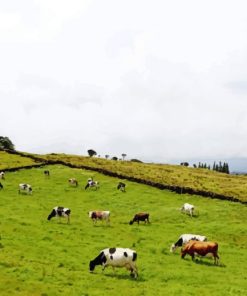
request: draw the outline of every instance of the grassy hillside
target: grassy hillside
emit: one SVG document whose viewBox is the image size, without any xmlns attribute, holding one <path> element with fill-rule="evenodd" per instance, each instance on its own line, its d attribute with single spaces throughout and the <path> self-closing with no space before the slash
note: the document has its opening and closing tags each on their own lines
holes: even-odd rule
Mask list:
<svg viewBox="0 0 247 296">
<path fill-rule="evenodd" d="M 18 155 L 12 154 L 9 153 L 4 151 L 0 151 L 0 170 L 4 170 L 3 171 L 7 169 L 17 168 L 21 167 L 30 166 L 37 164 L 37 162 L 32 159 L 31 158 Z"/>
<path fill-rule="evenodd" d="M 134 296 L 183 295 L 246 295 L 246 267 L 247 257 L 246 246 L 247 242 L 246 229 L 246 206 L 225 201 L 206 199 L 190 195 L 179 195 L 168 191 L 126 181 L 127 193 L 116 191 L 117 179 L 108 177 L 95 172 L 69 168 L 61 165 L 54 165 L 43 168 L 37 168 L 6 173 L 6 178 L 3 182 L 4 188 L 0 193 L 0 279 L 1 295 L 50 295 L 91 295 L 129 295 Z M 213 260 L 206 258 L 193 262 L 189 257 L 182 261 L 178 252 L 172 255 L 169 251 L 170 246 L 183 233 L 196 233 L 205 235 L 210 239 L 219 243 L 220 266 L 213 266 Z M 90 260 L 97 256 L 101 249 L 114 246 L 134 248 L 138 254 L 137 264 L 139 269 L 139 280 L 132 280 L 125 269 L 117 269 L 115 275 L 110 267 L 102 273 L 99 265 L 93 274 L 89 273 L 88 266 Z M 70 207 L 72 211 L 70 226 L 55 219 L 47 222 L 47 217 L 53 207 L 58 205 Z M 111 210 L 111 225 L 107 226 L 99 221 L 94 227 L 88 217 L 87 211 L 96 209 Z M 127 224 L 137 211 L 148 211 L 150 215 L 151 225 L 131 225 Z M 193 218 L 180 213 L 179 209 L 184 202 L 190 202 L 196 206 L 197 216 Z M 100 181 L 101 187 L 98 191 L 81 189 L 85 186 L 87 178 L 92 176 Z M 17 194 L 18 186 L 22 181 L 33 185 L 33 195 Z M 69 187 L 67 180 L 72 177 L 78 178 L 79 188 Z M 50 170 L 52 177 L 46 178 L 42 172 L 46 168 Z M 125 163 L 124 167 L 136 168 L 136 164 Z M 109 162 L 113 167 L 118 163 Z"/>
<path fill-rule="evenodd" d="M 198 191 L 207 191 L 236 198 L 244 202 L 247 202 L 247 176 L 242 176 L 230 175 L 208 170 L 207 169 L 191 168 L 178 165 L 150 164 L 138 163 L 127 161 L 116 161 L 99 158 L 82 157 L 73 155 L 59 154 L 50 154 L 48 155 L 36 155 L 39 157 L 46 160 L 59 161 L 77 166 L 85 166 L 98 169 L 103 169 L 117 174 L 149 181 L 167 185 L 179 186 L 186 188 L 191 188 Z"/>
</svg>

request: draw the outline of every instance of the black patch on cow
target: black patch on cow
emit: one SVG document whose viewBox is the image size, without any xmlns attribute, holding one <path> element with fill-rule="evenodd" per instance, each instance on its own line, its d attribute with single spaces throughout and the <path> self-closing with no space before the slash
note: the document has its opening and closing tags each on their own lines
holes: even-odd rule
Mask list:
<svg viewBox="0 0 247 296">
<path fill-rule="evenodd" d="M 111 254 L 110 259 L 113 260 L 113 256 Z"/>
<path fill-rule="evenodd" d="M 132 261 L 136 261 L 137 257 L 137 253 L 134 252 L 133 255 L 133 257 Z"/>
<path fill-rule="evenodd" d="M 124 252 L 124 256 L 127 257 L 128 257 L 128 256 L 127 252 Z"/>
<path fill-rule="evenodd" d="M 58 207 L 57 210 L 57 214 L 60 218 L 61 217 L 64 210 L 64 207 Z"/>
<path fill-rule="evenodd" d="M 183 245 L 183 240 L 184 239 L 180 238 L 179 239 L 175 244 L 176 247 L 179 247 Z"/>
<path fill-rule="evenodd" d="M 64 213 L 69 216 L 71 212 L 71 210 L 69 209 L 64 212 Z"/>
<path fill-rule="evenodd" d="M 116 252 L 116 248 L 109 248 L 109 252 L 110 254 L 114 254 Z"/>
</svg>

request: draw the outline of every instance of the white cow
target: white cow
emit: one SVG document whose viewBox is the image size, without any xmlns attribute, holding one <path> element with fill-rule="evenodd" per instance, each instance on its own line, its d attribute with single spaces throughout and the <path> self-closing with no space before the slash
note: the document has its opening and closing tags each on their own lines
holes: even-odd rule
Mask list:
<svg viewBox="0 0 247 296">
<path fill-rule="evenodd" d="M 20 194 L 21 192 L 29 194 L 32 194 L 32 189 L 31 185 L 27 184 L 19 184 L 19 188 L 18 193 Z"/>
<path fill-rule="evenodd" d="M 192 218 L 194 210 L 195 209 L 194 205 L 187 203 L 186 203 L 182 206 L 181 211 L 181 212 L 185 212 L 189 213 Z"/>
<path fill-rule="evenodd" d="M 78 186 L 78 181 L 74 178 L 70 178 L 68 181 L 70 185 L 72 185 L 76 187 Z"/>
<path fill-rule="evenodd" d="M 170 252 L 175 252 L 175 251 L 177 248 L 182 246 L 186 244 L 191 240 L 200 241 L 207 241 L 207 237 L 205 236 L 194 234 L 182 234 L 177 241 L 173 244 L 172 245 L 170 249 Z"/>
<path fill-rule="evenodd" d="M 91 218 L 93 220 L 94 224 L 98 221 L 96 220 L 105 220 L 107 224 L 108 223 L 110 222 L 110 211 L 89 211 L 89 218 Z"/>
<path fill-rule="evenodd" d="M 135 277 L 136 279 L 138 275 L 136 263 L 137 257 L 137 252 L 128 248 L 107 248 L 103 250 L 102 250 L 98 256 L 94 259 L 90 261 L 89 265 L 90 273 L 94 270 L 96 265 L 103 265 L 103 270 L 108 266 L 112 266 L 114 270 L 115 268 L 116 267 L 124 267 L 131 272 L 130 275 Z"/>
<path fill-rule="evenodd" d="M 3 171 L 1 172 L 0 173 L 0 179 L 3 179 L 4 181 L 5 177 L 5 173 Z"/>
</svg>

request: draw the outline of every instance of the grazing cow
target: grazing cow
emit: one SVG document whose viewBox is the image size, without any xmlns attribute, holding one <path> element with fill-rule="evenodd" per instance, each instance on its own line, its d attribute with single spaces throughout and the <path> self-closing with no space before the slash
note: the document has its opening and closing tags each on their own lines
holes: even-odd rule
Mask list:
<svg viewBox="0 0 247 296">
<path fill-rule="evenodd" d="M 102 250 L 98 256 L 93 260 L 90 261 L 89 265 L 90 273 L 94 270 L 96 265 L 101 265 L 103 266 L 103 270 L 108 266 L 112 266 L 114 271 L 115 267 L 124 267 L 131 272 L 130 275 L 135 277 L 133 278 L 137 278 L 138 274 L 136 265 L 137 255 L 136 251 L 132 250 L 128 248 L 107 248 L 103 250 Z"/>
<path fill-rule="evenodd" d="M 207 241 L 207 237 L 205 236 L 193 234 L 182 234 L 177 241 L 178 242 L 173 243 L 170 249 L 170 252 L 175 252 L 175 250 L 179 247 L 181 247 L 187 243 L 191 240 L 198 241 Z"/>
<path fill-rule="evenodd" d="M 3 186 L 0 181 L 0 189 L 3 189 Z"/>
<path fill-rule="evenodd" d="M 119 182 L 118 187 L 117 185 L 117 189 L 123 192 L 125 192 L 125 190 L 126 184 L 122 182 Z"/>
<path fill-rule="evenodd" d="M 185 212 L 189 213 L 192 218 L 194 210 L 195 209 L 194 205 L 188 204 L 190 203 L 186 203 L 182 206 L 181 211 L 181 212 Z"/>
<path fill-rule="evenodd" d="M 5 173 L 3 171 L 1 172 L 0 173 L 0 179 L 3 179 L 4 181 L 5 177 Z"/>
<path fill-rule="evenodd" d="M 45 170 L 44 173 L 45 176 L 49 177 L 50 175 L 50 174 L 49 170 Z"/>
<path fill-rule="evenodd" d="M 90 218 L 93 220 L 94 224 L 96 224 L 97 220 L 103 220 L 101 221 L 105 220 L 107 224 L 108 223 L 110 222 L 110 211 L 91 211 L 88 213 Z"/>
<path fill-rule="evenodd" d="M 139 226 L 139 221 L 145 221 L 145 225 L 147 222 L 150 223 L 149 218 L 149 213 L 137 213 L 134 217 L 129 223 L 131 225 L 135 222 L 137 222 Z"/>
<path fill-rule="evenodd" d="M 217 264 L 219 259 L 219 257 L 217 253 L 218 251 L 218 244 L 215 242 L 209 242 L 193 241 L 194 240 L 190 241 L 182 248 L 181 253 L 181 258 L 184 258 L 188 253 L 192 258 L 193 261 L 195 255 L 205 256 L 208 254 L 213 255 L 214 259 L 214 263 Z"/>
<path fill-rule="evenodd" d="M 49 215 L 47 219 L 49 220 L 54 217 L 59 217 L 59 218 L 63 217 L 67 218 L 67 222 L 69 225 L 70 221 L 70 216 L 71 210 L 68 208 L 66 208 L 59 206 L 56 207 L 55 206 Z"/>
<path fill-rule="evenodd" d="M 99 182 L 97 181 L 93 181 L 93 179 L 91 178 L 89 178 L 85 187 L 85 191 L 87 188 L 95 188 L 96 191 L 99 187 Z"/>
<path fill-rule="evenodd" d="M 70 185 L 77 187 L 78 185 L 78 181 L 74 178 L 70 178 L 68 181 Z"/>
<path fill-rule="evenodd" d="M 19 188 L 18 193 L 20 194 L 21 192 L 29 194 L 32 194 L 32 189 L 31 185 L 27 184 L 19 184 Z"/>
</svg>

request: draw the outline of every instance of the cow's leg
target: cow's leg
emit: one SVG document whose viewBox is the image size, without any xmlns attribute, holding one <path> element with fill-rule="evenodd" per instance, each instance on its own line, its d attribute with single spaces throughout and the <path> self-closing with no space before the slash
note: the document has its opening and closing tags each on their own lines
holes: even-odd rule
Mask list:
<svg viewBox="0 0 247 296">
<path fill-rule="evenodd" d="M 213 253 L 214 259 L 214 264 L 218 264 L 219 258 L 220 257 L 216 254 L 218 253 Z"/>
<path fill-rule="evenodd" d="M 193 253 L 191 255 L 193 261 L 195 257 L 195 254 Z"/>
<path fill-rule="evenodd" d="M 70 224 L 70 215 L 68 215 L 67 224 Z"/>
</svg>

